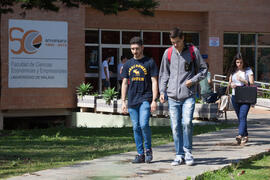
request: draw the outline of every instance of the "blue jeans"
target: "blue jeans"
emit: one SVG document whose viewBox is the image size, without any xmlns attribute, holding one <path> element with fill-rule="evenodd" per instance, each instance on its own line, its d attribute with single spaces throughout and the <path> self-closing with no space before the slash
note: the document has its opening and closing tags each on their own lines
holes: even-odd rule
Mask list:
<svg viewBox="0 0 270 180">
<path fill-rule="evenodd" d="M 138 154 L 144 154 L 143 140 L 144 138 L 144 144 L 146 149 L 151 149 L 151 132 L 149 124 L 150 114 L 150 104 L 148 101 L 144 101 L 143 103 L 134 108 L 128 108 L 128 111 L 130 115 L 131 120 L 132 120 L 134 136 L 135 141 Z"/>
<path fill-rule="evenodd" d="M 176 154 L 176 155 L 180 155 L 184 156 L 186 151 L 187 152 L 191 153 L 192 149 L 192 140 L 193 126 L 192 122 L 195 105 L 195 99 L 193 96 L 182 101 L 177 101 L 173 99 L 169 98 L 168 100 L 169 106 L 169 110 L 171 122 L 171 127 L 175 146 Z"/>
<path fill-rule="evenodd" d="M 244 136 L 248 136 L 247 125 L 247 116 L 250 108 L 250 104 L 246 104 L 238 103 L 235 102 L 235 97 L 233 94 L 232 99 L 232 103 L 235 111 L 238 118 L 239 125 L 238 130 L 238 135 Z"/>
</svg>

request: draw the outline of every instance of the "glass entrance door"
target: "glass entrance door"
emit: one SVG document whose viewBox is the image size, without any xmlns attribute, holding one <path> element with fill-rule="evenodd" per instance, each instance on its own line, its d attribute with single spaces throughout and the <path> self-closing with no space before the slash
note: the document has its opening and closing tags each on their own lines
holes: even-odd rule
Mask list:
<svg viewBox="0 0 270 180">
<path fill-rule="evenodd" d="M 107 48 L 102 48 L 102 62 L 109 57 L 111 57 L 111 60 L 109 64 L 110 80 L 110 86 L 112 89 L 114 86 L 116 90 L 118 86 L 117 83 L 117 66 L 120 60 L 119 53 L 119 48 L 109 48 L 105 47 Z M 104 88 L 101 83 L 101 89 L 103 90 Z M 100 68 L 104 68 L 103 66 Z M 101 69 L 100 69 L 101 71 L 103 70 Z M 102 78 L 101 76 L 100 78 Z"/>
</svg>

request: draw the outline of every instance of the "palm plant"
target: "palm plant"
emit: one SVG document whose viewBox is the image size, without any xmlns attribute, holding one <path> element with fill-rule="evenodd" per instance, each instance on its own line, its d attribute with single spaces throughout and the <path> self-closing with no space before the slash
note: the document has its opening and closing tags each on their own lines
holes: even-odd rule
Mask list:
<svg viewBox="0 0 270 180">
<path fill-rule="evenodd" d="M 82 97 L 86 95 L 89 95 L 93 88 L 93 86 L 89 83 L 84 83 L 84 82 L 80 84 L 76 89 L 77 96 L 78 94 L 81 98 Z"/>
<path fill-rule="evenodd" d="M 110 105 L 112 100 L 116 98 L 117 98 L 118 92 L 114 90 L 116 89 L 114 88 L 109 88 L 105 90 L 104 89 L 103 95 L 102 93 L 103 98 L 106 102 L 106 103 Z"/>
</svg>

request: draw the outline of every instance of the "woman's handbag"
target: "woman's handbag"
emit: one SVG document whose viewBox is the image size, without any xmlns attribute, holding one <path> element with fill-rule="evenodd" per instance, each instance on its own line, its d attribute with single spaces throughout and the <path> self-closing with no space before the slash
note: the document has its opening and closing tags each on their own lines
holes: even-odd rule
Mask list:
<svg viewBox="0 0 270 180">
<path fill-rule="evenodd" d="M 238 103 L 252 104 L 256 104 L 257 100 L 257 87 L 251 86 L 237 86 L 235 89 L 235 102 Z"/>
<path fill-rule="evenodd" d="M 230 110 L 231 104 L 230 106 L 231 102 L 231 98 L 229 94 L 229 87 L 230 89 L 229 84 L 226 89 L 226 92 L 224 96 L 223 94 L 220 98 L 219 109 L 221 111 L 226 111 Z"/>
</svg>

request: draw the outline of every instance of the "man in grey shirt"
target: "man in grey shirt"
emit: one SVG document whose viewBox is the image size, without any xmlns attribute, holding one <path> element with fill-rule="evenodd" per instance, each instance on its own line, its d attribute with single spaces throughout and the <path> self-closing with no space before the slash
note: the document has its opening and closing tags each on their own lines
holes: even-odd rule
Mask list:
<svg viewBox="0 0 270 180">
<path fill-rule="evenodd" d="M 165 51 L 162 60 L 160 68 L 159 77 L 160 99 L 161 104 L 165 102 L 165 95 L 167 92 L 171 125 L 176 153 L 176 159 L 170 164 L 174 166 L 182 164 L 184 162 L 188 165 L 193 165 L 194 161 L 192 153 L 192 136 L 193 126 L 192 122 L 195 105 L 195 98 L 197 87 L 197 83 L 201 80 L 206 77 L 207 71 L 207 67 L 205 62 L 201 56 L 199 50 L 194 46 L 190 44 L 186 44 L 184 41 L 184 33 L 178 28 L 174 28 L 170 33 L 170 39 L 173 46 Z"/>
</svg>

